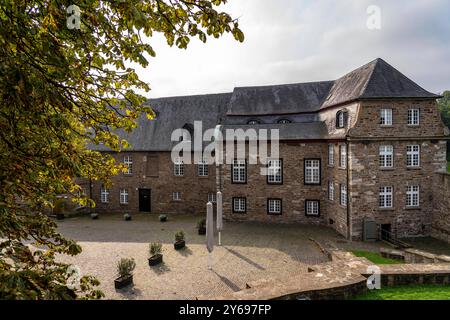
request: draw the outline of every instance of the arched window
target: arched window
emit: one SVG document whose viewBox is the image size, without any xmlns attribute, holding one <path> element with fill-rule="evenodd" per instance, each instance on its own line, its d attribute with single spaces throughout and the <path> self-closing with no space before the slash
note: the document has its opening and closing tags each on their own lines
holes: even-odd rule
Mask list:
<svg viewBox="0 0 450 320">
<path fill-rule="evenodd" d="M 280 119 L 279 121 L 278 119 L 278 124 L 287 124 L 292 123 L 292 121 L 288 119 Z"/>
<path fill-rule="evenodd" d="M 336 117 L 336 128 L 345 128 L 347 125 L 347 121 L 348 115 L 347 111 L 341 110 L 337 112 Z"/>
<path fill-rule="evenodd" d="M 249 125 L 254 125 L 261 124 L 261 121 L 256 119 L 251 119 L 253 120 L 250 120 L 246 123 Z"/>
</svg>

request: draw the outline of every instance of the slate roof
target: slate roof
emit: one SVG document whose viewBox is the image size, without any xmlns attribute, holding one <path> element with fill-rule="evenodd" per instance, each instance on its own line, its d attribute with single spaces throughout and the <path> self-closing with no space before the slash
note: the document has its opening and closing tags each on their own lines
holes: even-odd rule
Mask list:
<svg viewBox="0 0 450 320">
<path fill-rule="evenodd" d="M 308 122 L 306 123 L 300 123 L 278 124 L 263 124 L 255 126 L 249 125 L 223 125 L 221 128 L 224 136 L 224 140 L 228 140 L 226 138 L 225 130 L 230 129 L 234 130 L 237 129 L 241 129 L 245 130 L 253 128 L 257 130 L 266 129 L 268 138 L 270 138 L 270 130 L 275 129 L 279 129 L 279 139 L 284 141 L 295 140 L 319 140 L 331 138 L 329 134 L 325 122 Z M 335 134 L 332 138 L 334 139 L 339 138 L 344 138 L 345 135 L 339 136 Z"/>
<path fill-rule="evenodd" d="M 335 82 L 326 80 L 325 82 L 316 82 L 281 85 L 254 87 L 243 87 L 234 89 L 230 102 L 230 107 L 227 113 L 229 115 L 261 115 L 284 114 L 292 114 L 302 112 L 316 112 Z"/>
<path fill-rule="evenodd" d="M 170 151 L 177 143 L 171 141 L 171 134 L 176 129 L 182 128 L 186 124 L 194 125 L 194 121 L 202 121 L 203 127 L 203 131 L 215 127 L 216 125 L 225 114 L 232 93 L 225 93 L 223 94 L 215 94 L 192 96 L 149 99 L 146 104 L 152 107 L 157 115 L 155 119 L 149 121 L 145 116 L 139 117 L 139 126 L 130 133 L 119 131 L 116 132 L 120 137 L 127 140 L 132 146 L 129 150 L 138 151 Z M 104 146 L 93 146 L 92 149 L 100 151 L 108 151 L 109 149 Z"/>
<path fill-rule="evenodd" d="M 203 122 L 203 130 L 213 128 L 219 123 L 224 124 L 224 128 L 249 128 L 245 124 L 250 117 L 284 115 L 290 114 L 302 117 L 315 114 L 321 110 L 330 107 L 362 99 L 405 98 L 435 99 L 440 97 L 425 90 L 383 60 L 377 59 L 361 67 L 334 81 L 304 83 L 268 86 L 234 88 L 232 93 L 215 94 L 151 99 L 147 102 L 158 114 L 156 119 L 149 121 L 144 116 L 140 118 L 138 127 L 130 134 L 120 131 L 116 132 L 131 144 L 131 150 L 138 151 L 170 151 L 175 144 L 171 142 L 171 134 L 175 129 L 182 128 L 186 125 L 190 126 L 197 120 Z M 290 124 L 267 124 L 255 125 L 259 129 L 267 129 L 276 128 L 280 129 L 280 138 L 284 140 L 323 139 L 329 137 L 325 124 L 321 122 L 306 122 L 301 120 Z M 105 146 L 95 146 L 91 149 L 106 151 Z M 241 119 L 244 125 L 236 125 Z M 340 138 L 334 135 L 333 138 Z"/>
<path fill-rule="evenodd" d="M 427 91 L 401 73 L 382 59 L 379 58 L 351 72 L 334 82 L 334 84 L 320 109 L 360 99 L 404 98 L 425 98 L 436 99 L 440 96 Z"/>
</svg>

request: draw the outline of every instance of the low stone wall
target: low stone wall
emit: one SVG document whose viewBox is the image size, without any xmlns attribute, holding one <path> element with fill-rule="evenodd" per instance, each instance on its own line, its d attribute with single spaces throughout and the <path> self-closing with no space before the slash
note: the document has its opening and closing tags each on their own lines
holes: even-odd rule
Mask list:
<svg viewBox="0 0 450 320">
<path fill-rule="evenodd" d="M 435 191 L 433 197 L 434 206 L 433 211 L 433 218 L 431 232 L 431 236 L 435 238 L 440 239 L 449 243 L 450 243 L 450 173 L 436 173 Z"/>
<path fill-rule="evenodd" d="M 450 263 L 450 256 L 442 255 L 437 255 L 427 252 L 415 249 L 406 249 L 403 251 L 381 248 L 380 253 L 383 257 L 398 260 L 410 264 L 442 263 Z"/>
</svg>

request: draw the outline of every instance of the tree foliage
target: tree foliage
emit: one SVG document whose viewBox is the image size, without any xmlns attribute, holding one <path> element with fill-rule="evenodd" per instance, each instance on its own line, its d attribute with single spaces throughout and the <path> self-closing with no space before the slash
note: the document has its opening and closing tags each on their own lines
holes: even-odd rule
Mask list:
<svg viewBox="0 0 450 320">
<path fill-rule="evenodd" d="M 438 106 L 442 116 L 442 118 L 445 124 L 450 128 L 450 91 L 446 91 L 442 94 L 443 98 L 439 99 L 438 102 Z"/>
<path fill-rule="evenodd" d="M 76 255 L 81 252 L 81 246 L 57 233 L 56 225 L 44 214 L 45 208 L 51 207 L 57 194 L 67 193 L 75 195 L 80 189 L 71 178 L 82 177 L 104 181 L 124 169 L 108 155 L 88 150 L 86 145 L 101 143 L 115 151 L 123 150 L 129 145 L 112 132 L 116 129 L 130 131 L 136 127 L 136 119 L 144 112 L 150 120 L 154 114 L 149 107 L 143 106 L 144 97 L 136 93 L 139 89 L 149 91 L 149 85 L 141 81 L 133 69 L 128 67 L 132 61 L 146 67 L 155 53 L 150 44 L 144 41 L 156 33 L 164 34 L 168 45 L 186 48 L 193 37 L 205 42 L 208 36 L 218 37 L 230 32 L 236 40 L 243 41 L 244 37 L 237 21 L 217 8 L 227 0 L 68 0 L 2 0 L 0 4 L 0 299 L 47 299 L 98 298 L 103 294 L 94 288 L 99 282 L 91 276 L 82 277 L 75 287 L 68 287 L 68 265 L 54 261 L 58 254 Z M 67 28 L 67 7 L 77 4 L 81 10 L 80 30 Z M 90 200 L 76 196 L 78 202 L 85 204 Z"/>
</svg>

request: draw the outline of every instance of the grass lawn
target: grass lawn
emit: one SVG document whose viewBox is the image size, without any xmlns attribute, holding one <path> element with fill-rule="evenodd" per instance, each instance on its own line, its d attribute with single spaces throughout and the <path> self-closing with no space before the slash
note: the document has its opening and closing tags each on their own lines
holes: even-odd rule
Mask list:
<svg viewBox="0 0 450 320">
<path fill-rule="evenodd" d="M 414 286 L 406 286 L 386 287 L 379 290 L 371 290 L 366 294 L 353 298 L 353 300 L 450 300 L 450 286 L 428 285 L 416 285 Z"/>
<path fill-rule="evenodd" d="M 365 251 L 360 251 L 356 250 L 351 252 L 358 257 L 363 257 L 376 264 L 401 264 L 402 262 L 398 260 L 391 259 L 382 257 L 380 253 Z"/>
</svg>

